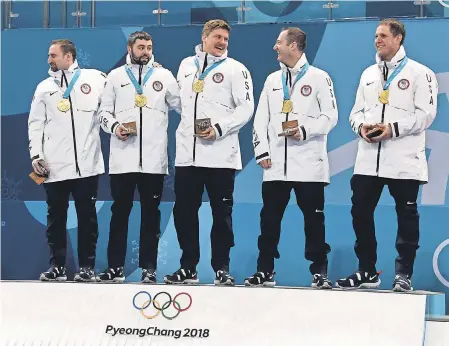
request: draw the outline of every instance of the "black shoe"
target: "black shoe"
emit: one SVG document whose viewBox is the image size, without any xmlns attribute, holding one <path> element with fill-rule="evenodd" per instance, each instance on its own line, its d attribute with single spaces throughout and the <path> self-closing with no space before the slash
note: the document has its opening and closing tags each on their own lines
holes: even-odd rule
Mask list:
<svg viewBox="0 0 449 346">
<path fill-rule="evenodd" d="M 226 269 L 222 269 L 217 271 L 216 274 L 214 281 L 214 284 L 217 285 L 233 286 L 235 284 L 235 280 Z"/>
<path fill-rule="evenodd" d="M 150 268 L 148 269 L 143 269 L 142 272 L 141 282 L 143 283 L 156 284 L 157 281 L 156 276 L 156 272 L 154 269 Z"/>
<path fill-rule="evenodd" d="M 256 272 L 255 274 L 250 277 L 245 278 L 245 285 L 248 286 L 261 286 L 274 287 L 276 284 L 274 277 L 275 273 L 273 272 Z"/>
<path fill-rule="evenodd" d="M 109 267 L 102 273 L 101 273 L 96 277 L 97 281 L 102 282 L 107 282 L 122 283 L 125 281 L 124 268 L 122 267 L 117 267 L 115 268 Z"/>
<path fill-rule="evenodd" d="M 314 274 L 313 276 L 313 280 L 311 286 L 311 287 L 319 289 L 332 289 L 332 283 L 328 278 L 326 274 Z"/>
<path fill-rule="evenodd" d="M 398 273 L 395 277 L 393 284 L 393 291 L 400 292 L 408 292 L 413 290 L 413 288 L 411 285 L 411 280 L 409 275 Z"/>
<path fill-rule="evenodd" d="M 53 266 L 49 268 L 46 272 L 41 273 L 39 279 L 42 281 L 66 281 L 67 279 L 66 272 L 66 268 L 63 266 L 59 266 L 53 265 Z"/>
<path fill-rule="evenodd" d="M 379 287 L 381 283 L 381 281 L 379 277 L 379 273 L 370 273 L 362 271 L 358 271 L 346 278 L 341 279 L 337 281 L 336 286 L 340 288 L 350 289 L 365 288 L 371 289 Z"/>
<path fill-rule="evenodd" d="M 79 272 L 75 274 L 74 279 L 74 281 L 79 282 L 95 282 L 97 281 L 96 278 L 94 271 L 91 267 L 87 266 L 88 267 L 81 267 Z"/>
<path fill-rule="evenodd" d="M 195 284 L 199 283 L 199 282 L 196 271 L 182 268 L 181 268 L 177 270 L 177 271 L 170 275 L 166 275 L 164 278 L 164 282 L 168 284 Z"/>
</svg>

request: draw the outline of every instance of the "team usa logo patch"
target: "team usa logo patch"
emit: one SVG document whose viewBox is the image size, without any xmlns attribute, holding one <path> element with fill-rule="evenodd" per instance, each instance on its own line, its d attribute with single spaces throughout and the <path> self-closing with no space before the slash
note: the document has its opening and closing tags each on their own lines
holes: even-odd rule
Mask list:
<svg viewBox="0 0 449 346">
<path fill-rule="evenodd" d="M 224 77 L 222 73 L 215 73 L 212 78 L 215 83 L 221 83 L 224 79 Z"/>
<path fill-rule="evenodd" d="M 81 85 L 80 90 L 85 94 L 89 94 L 91 92 L 91 88 L 89 84 L 85 83 Z"/>
<path fill-rule="evenodd" d="M 163 85 L 160 81 L 157 81 L 153 82 L 153 89 L 158 92 L 159 92 L 163 89 Z"/>
<path fill-rule="evenodd" d="M 401 90 L 405 90 L 409 88 L 410 84 L 410 82 L 406 79 L 402 79 L 398 81 L 398 86 Z"/>
<path fill-rule="evenodd" d="M 301 89 L 301 93 L 302 95 L 307 97 L 308 96 L 312 93 L 312 87 L 308 85 L 303 85 Z"/>
</svg>

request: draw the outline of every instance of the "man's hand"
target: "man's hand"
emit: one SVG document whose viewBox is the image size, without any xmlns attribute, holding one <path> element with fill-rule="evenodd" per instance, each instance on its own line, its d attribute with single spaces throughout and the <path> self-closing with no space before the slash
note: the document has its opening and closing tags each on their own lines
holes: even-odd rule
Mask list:
<svg viewBox="0 0 449 346">
<path fill-rule="evenodd" d="M 128 129 L 124 126 L 121 124 L 116 128 L 115 133 L 115 135 L 122 141 L 126 141 L 129 137 L 129 135 L 127 133 Z"/>
<path fill-rule="evenodd" d="M 293 129 L 292 129 L 288 136 L 294 139 L 299 141 L 303 139 L 302 136 L 302 131 L 297 127 Z"/>
<path fill-rule="evenodd" d="M 384 140 L 388 140 L 388 139 L 392 138 L 392 129 L 390 125 L 391 124 L 376 124 L 375 127 L 381 130 L 382 130 L 382 134 L 376 137 L 371 138 L 371 141 L 374 142 L 380 142 Z"/>
<path fill-rule="evenodd" d="M 160 63 L 156 62 L 153 62 L 153 67 L 154 67 L 158 68 L 163 67 Z"/>
<path fill-rule="evenodd" d="M 258 164 L 264 169 L 272 168 L 271 167 L 272 165 L 271 160 L 272 159 L 265 159 L 261 161 Z"/>
<path fill-rule="evenodd" d="M 216 135 L 215 131 L 213 127 L 209 127 L 203 134 L 201 137 L 202 138 L 206 140 L 210 140 L 212 141 L 216 139 Z"/>
<path fill-rule="evenodd" d="M 372 139 L 366 137 L 367 133 L 376 127 L 376 125 L 372 124 L 363 124 L 360 130 L 360 134 L 365 141 L 369 143 L 373 143 Z"/>
<path fill-rule="evenodd" d="M 32 166 L 34 171 L 37 175 L 46 177 L 48 176 L 50 171 L 47 163 L 42 159 L 36 159 L 32 161 Z"/>
</svg>

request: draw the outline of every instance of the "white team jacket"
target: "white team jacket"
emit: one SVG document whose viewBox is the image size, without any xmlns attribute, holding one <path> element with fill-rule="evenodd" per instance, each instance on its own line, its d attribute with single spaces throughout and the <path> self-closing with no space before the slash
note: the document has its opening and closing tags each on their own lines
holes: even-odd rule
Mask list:
<svg viewBox="0 0 449 346">
<path fill-rule="evenodd" d="M 106 75 L 95 69 L 81 69 L 81 73 L 71 92 L 70 97 L 72 108 L 66 112 L 62 112 L 57 109 L 58 102 L 62 100 L 66 85 L 63 81 L 62 71 L 53 72 L 50 68 L 49 72 L 50 76 L 39 84 L 36 89 L 31 106 L 28 123 L 29 143 L 30 156 L 32 159 L 37 157 L 42 158 L 48 163 L 50 171 L 49 177 L 45 182 L 54 182 L 97 175 L 104 173 L 104 164 L 99 133 L 98 107 L 104 87 Z M 69 85 L 75 71 L 79 69 L 76 60 L 65 73 Z"/>
<path fill-rule="evenodd" d="M 269 75 L 266 80 L 262 91 L 254 120 L 253 137 L 253 144 L 257 163 L 265 159 L 271 159 L 272 167 L 263 170 L 263 181 L 272 181 L 277 180 L 307 182 L 320 182 L 329 183 L 330 179 L 327 151 L 327 135 L 335 126 L 338 120 L 338 110 L 333 88 L 333 82 L 326 72 L 315 67 L 311 66 L 303 77 L 294 85 L 291 100 L 293 104 L 293 111 L 287 114 L 281 112 L 284 98 L 282 83 L 282 72 L 287 72 L 287 84 L 290 88 L 296 77 L 308 61 L 304 53 L 294 68 L 290 69 L 281 63 L 281 69 Z M 302 134 L 302 140 L 278 136 L 282 131 L 282 121 L 297 120 Z"/>
<path fill-rule="evenodd" d="M 99 112 L 102 128 L 108 133 L 112 134 L 110 142 L 109 173 L 114 174 L 137 172 L 159 174 L 168 174 L 168 155 L 167 151 L 168 139 L 167 135 L 169 106 L 179 113 L 181 112 L 179 90 L 176 80 L 170 71 L 161 67 L 154 67 L 153 72 L 143 87 L 143 92 L 147 99 L 147 103 L 144 107 L 140 108 L 135 105 L 136 90 L 125 70 L 125 66 L 130 66 L 137 81 L 140 73 L 142 83 L 149 68 L 153 67 L 154 55 L 139 73 L 140 65 L 132 64 L 128 55 L 127 64 L 111 71 L 108 76 Z M 120 123 L 136 121 L 137 135 L 131 136 L 125 141 L 119 140 L 115 135 L 115 129 Z"/>
<path fill-rule="evenodd" d="M 363 140 L 359 140 L 357 157 L 354 170 L 354 174 L 366 175 L 397 179 L 409 179 L 418 180 L 424 183 L 428 181 L 428 174 L 425 150 L 425 130 L 431 125 L 435 118 L 437 109 L 438 84 L 434 72 L 425 66 L 409 59 L 404 68 L 391 83 L 389 89 L 389 104 L 383 106 L 378 98 L 384 84 L 383 69 L 390 75 L 406 55 L 405 51 L 402 46 L 391 62 L 382 62 L 376 54 L 377 63 L 367 68 L 362 74 L 355 101 L 350 117 L 350 123 L 354 132 L 360 136 L 360 128 L 363 123 L 373 124 L 378 123 L 391 124 L 393 136 L 391 139 L 377 143 L 368 143 Z"/>
<path fill-rule="evenodd" d="M 184 59 L 181 63 L 177 77 L 180 88 L 182 109 L 181 121 L 176 132 L 176 166 L 197 166 L 201 167 L 242 169 L 238 132 L 251 118 L 254 111 L 253 86 L 250 73 L 243 64 L 227 56 L 227 52 L 221 57 L 217 57 L 204 53 L 199 44 L 196 48 L 196 55 Z M 216 141 L 210 141 L 194 137 L 194 120 L 204 118 L 210 118 L 216 133 Z M 197 79 L 205 67 L 210 67 L 215 61 L 226 60 L 212 70 L 205 79 L 205 87 L 203 93 L 197 94 L 192 89 L 193 84 Z M 196 58 L 199 62 L 200 72 L 195 63 Z"/>
</svg>

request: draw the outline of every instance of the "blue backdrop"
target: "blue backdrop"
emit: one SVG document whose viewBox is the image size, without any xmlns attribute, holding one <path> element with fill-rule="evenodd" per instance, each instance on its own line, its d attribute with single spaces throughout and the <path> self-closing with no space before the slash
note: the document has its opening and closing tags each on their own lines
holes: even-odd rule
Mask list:
<svg viewBox="0 0 449 346">
<path fill-rule="evenodd" d="M 69 38 L 77 44 L 80 65 L 108 72 L 125 61 L 127 34 L 141 28 L 153 34 L 155 59 L 176 74 L 181 59 L 193 53 L 193 46 L 199 42 L 202 26 L 183 27 L 154 28 L 130 27 L 114 29 L 16 30 L 3 32 L 2 43 L 1 117 L 2 125 L 2 218 L 1 271 L 2 279 L 36 279 L 41 271 L 47 268 L 49 254 L 45 235 L 46 209 L 44 190 L 27 178 L 32 168 L 28 158 L 27 119 L 30 104 L 36 85 L 47 76 L 47 53 L 50 40 L 57 38 Z M 342 23 L 309 23 L 300 25 L 308 34 L 307 57 L 312 64 L 328 71 L 334 81 L 339 111 L 339 122 L 329 137 L 329 151 L 332 175 L 331 183 L 326 189 L 326 216 L 327 240 L 331 247 L 329 274 L 333 281 L 356 269 L 357 263 L 353 249 L 354 237 L 351 222 L 349 180 L 352 174 L 357 141 L 348 124 L 348 116 L 353 103 L 361 72 L 374 61 L 374 34 L 377 21 Z M 421 188 L 419 200 L 421 219 L 421 247 L 418 252 L 413 283 L 419 289 L 449 292 L 449 248 L 444 248 L 436 259 L 435 251 L 449 236 L 449 214 L 447 193 L 449 169 L 447 150 L 449 146 L 449 46 L 445 37 L 449 31 L 449 20 L 406 21 L 407 34 L 405 48 L 410 57 L 425 64 L 435 71 L 440 85 L 438 116 L 428 132 L 427 148 L 430 170 L 430 183 Z M 261 203 L 261 170 L 253 160 L 250 123 L 242 129 L 240 137 L 244 168 L 237 176 L 235 190 L 234 225 L 237 245 L 232 250 L 231 270 L 239 283 L 256 269 L 257 241 Z M 266 75 L 279 68 L 272 47 L 283 25 L 277 24 L 234 25 L 231 35 L 229 54 L 246 65 L 252 74 L 257 101 Z M 281 258 L 276 262 L 277 281 L 281 285 L 309 286 L 311 279 L 304 253 L 303 218 L 293 199 L 284 216 L 280 247 Z M 394 274 L 395 242 L 397 225 L 393 201 L 386 190 L 375 213 L 379 252 L 378 268 L 383 271 L 381 288 L 390 289 Z M 161 206 L 163 234 L 161 238 L 158 262 L 158 278 L 178 268 L 180 252 L 172 219 L 173 195 L 173 166 L 166 178 L 163 202 Z M 96 268 L 101 270 L 106 267 L 106 254 L 111 205 L 108 175 L 101 178 L 97 205 L 100 231 Z M 210 264 L 209 234 L 212 220 L 207 194 L 200 212 L 201 244 L 201 262 L 198 268 L 201 282 L 212 283 L 213 273 Z M 140 205 L 136 202 L 130 218 L 127 260 L 125 270 L 128 281 L 139 281 L 138 259 L 140 212 Z M 71 203 L 67 226 L 69 234 L 68 268 L 71 275 L 76 270 L 77 222 L 74 207 Z M 174 158 L 174 133 L 180 118 L 174 113 L 169 126 L 169 149 L 171 166 Z M 104 157 L 108 159 L 109 139 L 102 133 Z"/>
</svg>

